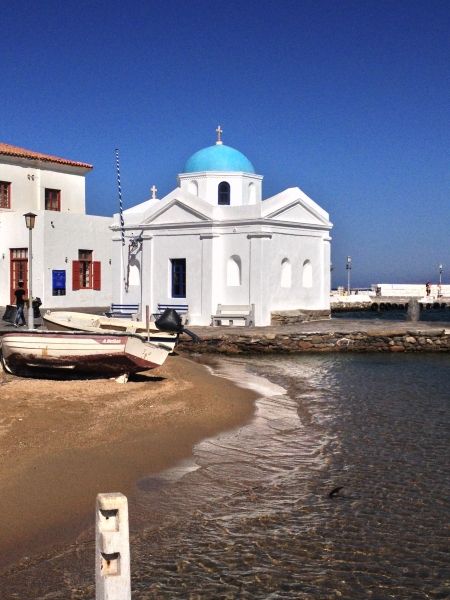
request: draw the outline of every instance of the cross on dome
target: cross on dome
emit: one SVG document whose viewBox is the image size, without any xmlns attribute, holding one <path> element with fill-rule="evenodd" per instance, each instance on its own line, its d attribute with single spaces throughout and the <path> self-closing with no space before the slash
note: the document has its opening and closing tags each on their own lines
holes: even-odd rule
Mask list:
<svg viewBox="0 0 450 600">
<path fill-rule="evenodd" d="M 220 145 L 223 143 L 221 137 L 223 131 L 220 126 L 219 124 L 218 126 L 215 131 L 216 131 L 217 135 L 217 138 L 216 145 Z"/>
<path fill-rule="evenodd" d="M 153 184 L 150 190 L 152 193 L 152 199 L 156 199 L 157 198 L 156 193 L 157 195 L 157 189 L 155 185 Z"/>
</svg>

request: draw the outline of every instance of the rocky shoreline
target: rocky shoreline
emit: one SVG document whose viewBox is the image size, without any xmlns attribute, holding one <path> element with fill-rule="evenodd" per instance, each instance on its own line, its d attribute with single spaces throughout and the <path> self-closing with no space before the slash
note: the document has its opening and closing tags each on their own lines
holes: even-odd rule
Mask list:
<svg viewBox="0 0 450 600">
<path fill-rule="evenodd" d="M 413 327 L 411 323 L 402 323 L 395 326 L 371 327 L 366 324 L 352 327 L 332 327 L 329 320 L 327 329 L 326 323 L 308 323 L 309 327 L 316 325 L 315 330 L 305 330 L 306 326 L 290 327 L 245 328 L 193 328 L 202 340 L 194 345 L 183 338 L 178 349 L 187 352 L 233 354 L 318 352 L 450 352 L 450 328 L 445 329 L 445 324 L 438 326 Z"/>
</svg>

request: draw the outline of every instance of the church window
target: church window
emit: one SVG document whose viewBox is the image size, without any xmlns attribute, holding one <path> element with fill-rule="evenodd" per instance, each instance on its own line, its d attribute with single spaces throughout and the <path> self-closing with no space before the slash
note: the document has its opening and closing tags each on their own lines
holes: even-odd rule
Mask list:
<svg viewBox="0 0 450 600">
<path fill-rule="evenodd" d="M 189 182 L 188 187 L 188 192 L 193 195 L 198 196 L 198 186 L 197 181 L 193 180 Z"/>
<path fill-rule="evenodd" d="M 219 184 L 218 189 L 218 204 L 221 205 L 230 205 L 230 184 L 224 181 Z"/>
<path fill-rule="evenodd" d="M 228 259 L 227 266 L 227 286 L 241 286 L 241 260 L 239 256 L 233 255 Z"/>
<path fill-rule="evenodd" d="M 60 204 L 60 200 L 61 194 L 60 190 L 45 188 L 45 210 L 60 211 L 61 207 Z"/>
<path fill-rule="evenodd" d="M 290 261 L 286 258 L 284 258 L 281 263 L 281 287 L 284 288 L 290 288 L 291 286 L 292 270 Z"/>
<path fill-rule="evenodd" d="M 251 182 L 248 187 L 248 202 L 251 206 L 252 205 L 256 203 L 256 188 L 254 183 L 252 182 Z"/>
<path fill-rule="evenodd" d="M 179 258 L 170 260 L 171 266 L 171 296 L 174 298 L 186 298 L 186 259 L 182 258 Z"/>
<path fill-rule="evenodd" d="M 0 208 L 7 208 L 7 209 L 11 208 L 10 199 L 11 182 L 0 181 Z"/>
<path fill-rule="evenodd" d="M 72 262 L 72 286 L 73 290 L 86 289 L 101 290 L 101 263 L 98 261 L 93 261 L 93 250 L 80 249 L 78 252 L 78 260 Z"/>
<path fill-rule="evenodd" d="M 302 283 L 303 287 L 307 288 L 311 288 L 313 284 L 313 278 L 312 265 L 310 260 L 305 260 L 303 264 L 302 279 Z"/>
</svg>

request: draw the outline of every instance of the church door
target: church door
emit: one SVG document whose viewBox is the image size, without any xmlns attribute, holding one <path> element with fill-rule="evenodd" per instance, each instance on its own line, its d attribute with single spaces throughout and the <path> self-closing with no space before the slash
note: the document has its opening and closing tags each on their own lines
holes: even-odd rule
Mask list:
<svg viewBox="0 0 450 600">
<path fill-rule="evenodd" d="M 10 249 L 10 303 L 15 304 L 14 290 L 17 289 L 19 281 L 23 281 L 27 296 L 28 294 L 28 248 L 22 248 L 18 249 Z"/>
</svg>

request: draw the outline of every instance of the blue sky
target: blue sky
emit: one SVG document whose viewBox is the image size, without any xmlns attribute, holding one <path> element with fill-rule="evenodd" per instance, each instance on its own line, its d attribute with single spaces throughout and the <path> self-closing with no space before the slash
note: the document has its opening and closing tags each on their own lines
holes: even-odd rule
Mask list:
<svg viewBox="0 0 450 600">
<path fill-rule="evenodd" d="M 151 184 L 157 184 L 160 198 L 176 186 L 176 176 L 191 153 L 214 142 L 216 125 L 222 124 L 225 143 L 244 152 L 264 179 L 264 198 L 297 185 L 328 211 L 335 226 L 332 233 L 333 286 L 346 282 L 345 256 L 353 256 L 352 284 L 362 286 L 375 282 L 437 281 L 439 262 L 444 263 L 444 282 L 450 282 L 449 140 L 450 136 L 450 3 L 446 1 L 328 1 L 316 0 L 240 1 L 90 1 L 64 2 L 47 0 L 2 3 L 0 65 L 3 80 L 0 110 L 0 141 L 91 163 L 95 169 L 87 178 L 87 204 L 89 213 L 108 215 L 118 211 L 113 149 L 120 147 L 123 200 L 127 207 L 149 198 Z"/>
</svg>

